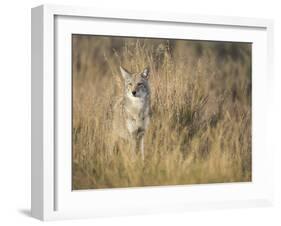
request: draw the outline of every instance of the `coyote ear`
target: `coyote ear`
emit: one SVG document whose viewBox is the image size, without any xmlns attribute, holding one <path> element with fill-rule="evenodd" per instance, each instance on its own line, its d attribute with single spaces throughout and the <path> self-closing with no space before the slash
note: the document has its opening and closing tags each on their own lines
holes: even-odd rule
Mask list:
<svg viewBox="0 0 281 226">
<path fill-rule="evenodd" d="M 142 73 L 142 77 L 146 79 L 150 78 L 149 77 L 149 68 L 145 68 L 143 72 Z"/>
<path fill-rule="evenodd" d="M 121 66 L 120 65 L 120 70 L 123 78 L 125 79 L 123 80 L 129 80 L 131 78 L 131 74 L 125 69 Z"/>
</svg>

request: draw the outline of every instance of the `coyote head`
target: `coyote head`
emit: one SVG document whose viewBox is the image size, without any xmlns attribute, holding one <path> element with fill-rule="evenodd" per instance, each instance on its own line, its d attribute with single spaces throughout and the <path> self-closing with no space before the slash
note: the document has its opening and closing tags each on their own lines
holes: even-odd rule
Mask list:
<svg viewBox="0 0 281 226">
<path fill-rule="evenodd" d="M 144 98 L 150 95 L 150 90 L 148 80 L 149 76 L 149 72 L 148 68 L 145 68 L 141 73 L 137 73 L 133 74 L 127 71 L 127 70 L 120 66 L 121 73 L 125 83 L 125 93 L 128 97 L 135 98 Z"/>
</svg>

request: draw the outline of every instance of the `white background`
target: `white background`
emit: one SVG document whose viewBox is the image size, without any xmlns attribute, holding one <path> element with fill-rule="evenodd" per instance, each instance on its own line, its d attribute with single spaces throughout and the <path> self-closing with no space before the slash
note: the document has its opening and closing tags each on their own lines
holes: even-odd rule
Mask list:
<svg viewBox="0 0 281 226">
<path fill-rule="evenodd" d="M 0 16 L 0 26 L 1 30 L 0 41 L 0 140 L 0 225 L 30 225 L 43 224 L 39 221 L 29 217 L 30 199 L 30 78 L 30 8 L 43 3 L 53 3 L 47 0 L 43 1 L 27 0 L 10 0 L 1 3 Z M 220 0 L 204 1 L 200 0 L 192 1 L 184 0 L 162 1 L 143 0 L 139 1 L 127 0 L 104 0 L 100 1 L 90 0 L 82 0 L 78 1 L 70 0 L 56 0 L 55 4 L 65 4 L 107 8 L 145 10 L 199 14 L 240 16 L 271 18 L 275 19 L 275 56 L 274 99 L 269 100 L 273 107 L 268 125 L 270 132 L 269 137 L 272 148 L 275 152 L 275 193 L 276 203 L 274 207 L 268 208 L 202 211 L 173 214 L 152 215 L 86 220 L 65 221 L 47 223 L 54 225 L 144 225 L 236 225 L 281 225 L 281 156 L 280 152 L 281 146 L 279 142 L 281 138 L 280 132 L 281 120 L 281 71 L 280 67 L 281 59 L 281 46 L 280 42 L 281 38 L 281 16 L 278 1 L 268 0 L 256 1 L 234 0 L 230 1 Z"/>
</svg>

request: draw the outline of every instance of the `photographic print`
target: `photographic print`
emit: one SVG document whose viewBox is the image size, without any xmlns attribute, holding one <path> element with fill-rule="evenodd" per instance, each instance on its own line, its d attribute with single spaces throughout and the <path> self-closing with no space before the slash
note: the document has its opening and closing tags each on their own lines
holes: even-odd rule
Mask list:
<svg viewBox="0 0 281 226">
<path fill-rule="evenodd" d="M 252 43 L 168 39 L 133 37 L 104 36 L 73 34 L 72 39 L 72 190 L 84 189 L 119 188 L 153 186 L 241 182 L 251 181 L 252 171 L 251 103 L 252 99 Z"/>
</svg>

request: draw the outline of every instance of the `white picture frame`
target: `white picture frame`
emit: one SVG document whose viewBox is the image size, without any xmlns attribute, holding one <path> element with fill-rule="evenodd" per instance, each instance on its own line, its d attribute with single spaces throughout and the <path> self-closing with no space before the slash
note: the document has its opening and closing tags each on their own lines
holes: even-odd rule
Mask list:
<svg viewBox="0 0 281 226">
<path fill-rule="evenodd" d="M 273 205 L 273 179 L 272 158 L 273 154 L 266 141 L 266 120 L 268 108 L 269 88 L 272 82 L 273 46 L 273 21 L 264 19 L 212 16 L 188 15 L 164 13 L 106 10 L 77 7 L 49 5 L 44 5 L 32 9 L 32 161 L 31 212 L 33 217 L 43 220 L 49 220 L 135 214 L 152 213 L 171 211 L 182 211 L 198 209 L 246 207 Z M 71 78 L 55 75 L 71 73 L 69 58 L 70 51 L 69 40 L 69 34 L 76 33 L 131 36 L 177 38 L 186 38 L 186 33 L 182 32 L 187 26 L 190 30 L 189 39 L 244 41 L 250 41 L 254 43 L 253 54 L 253 173 L 253 181 L 248 183 L 213 184 L 209 185 L 190 185 L 158 187 L 79 191 L 72 192 L 70 184 L 71 162 L 69 161 L 71 148 L 68 144 L 59 141 L 69 139 L 67 133 L 71 133 L 71 128 L 68 122 L 71 111 L 69 102 L 71 87 Z M 58 112 L 58 104 L 63 105 L 62 110 Z M 169 33 L 165 26 L 174 31 Z M 156 29 L 161 24 L 162 29 Z M 61 127 L 67 128 L 62 132 Z"/>
</svg>

